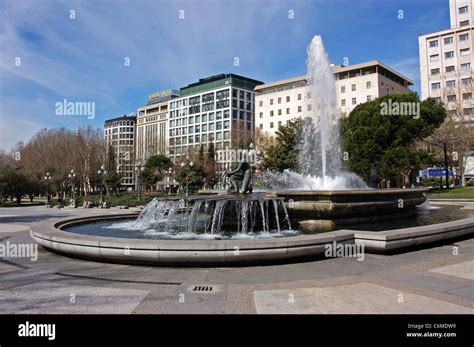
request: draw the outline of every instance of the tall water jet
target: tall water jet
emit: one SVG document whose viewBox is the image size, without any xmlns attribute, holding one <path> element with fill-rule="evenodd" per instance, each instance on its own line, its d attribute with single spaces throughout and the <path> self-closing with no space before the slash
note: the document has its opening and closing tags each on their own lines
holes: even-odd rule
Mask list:
<svg viewBox="0 0 474 347">
<path fill-rule="evenodd" d="M 336 100 L 335 80 L 328 57 L 323 44 L 321 36 L 317 35 L 312 40 L 307 50 L 308 57 L 307 62 L 307 100 L 311 106 L 311 111 L 310 116 L 305 120 L 303 130 L 303 138 L 300 146 L 299 161 L 302 175 L 318 176 L 324 178 L 328 176 L 335 177 L 341 172 L 341 161 L 340 144 Z"/>
<path fill-rule="evenodd" d="M 330 190 L 367 189 L 367 185 L 356 174 L 342 170 L 342 159 L 339 122 L 341 117 L 337 105 L 335 80 L 329 59 L 323 44 L 321 36 L 315 35 L 307 49 L 307 87 L 306 103 L 311 106 L 309 114 L 304 120 L 301 141 L 298 147 L 299 153 L 298 163 L 300 168 L 299 173 L 288 170 L 276 174 L 269 172 L 264 173 L 262 177 L 269 187 L 279 189 Z"/>
</svg>

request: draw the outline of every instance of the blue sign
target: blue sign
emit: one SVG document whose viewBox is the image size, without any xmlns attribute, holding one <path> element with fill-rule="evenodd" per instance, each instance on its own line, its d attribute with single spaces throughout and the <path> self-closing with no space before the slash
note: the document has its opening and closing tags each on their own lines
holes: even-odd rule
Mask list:
<svg viewBox="0 0 474 347">
<path fill-rule="evenodd" d="M 446 170 L 438 169 L 428 169 L 428 177 L 434 177 L 445 176 L 446 174 Z M 450 171 L 448 171 L 448 176 L 452 176 L 452 172 Z"/>
</svg>

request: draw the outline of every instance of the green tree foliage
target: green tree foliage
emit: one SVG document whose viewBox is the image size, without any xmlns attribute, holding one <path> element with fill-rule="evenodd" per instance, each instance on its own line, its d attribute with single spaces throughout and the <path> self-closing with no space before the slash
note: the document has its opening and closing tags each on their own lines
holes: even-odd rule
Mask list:
<svg viewBox="0 0 474 347">
<path fill-rule="evenodd" d="M 419 150 L 415 144 L 428 136 L 443 123 L 446 116 L 446 112 L 443 106 L 431 97 L 421 103 L 416 92 L 408 94 L 388 95 L 359 105 L 352 111 L 348 117 L 342 120 L 343 142 L 344 150 L 349 153 L 348 168 L 366 180 L 370 180 L 371 172 L 375 166 L 383 178 L 390 179 L 405 177 L 419 168 L 421 163 L 429 157 L 429 153 Z M 386 105 L 408 105 L 400 103 L 414 103 L 411 105 L 420 105 L 419 115 L 415 112 L 403 114 L 400 110 L 396 112 L 380 112 Z"/>
<path fill-rule="evenodd" d="M 172 167 L 172 163 L 171 159 L 163 155 L 156 155 L 150 157 L 147 161 L 145 165 L 143 170 L 140 175 L 140 182 L 146 186 L 144 187 L 153 187 L 158 181 L 162 180 L 168 169 Z"/>
<path fill-rule="evenodd" d="M 175 179 L 183 188 L 187 186 L 190 190 L 194 190 L 202 187 L 204 183 L 205 173 L 204 169 L 199 165 L 195 165 L 191 166 L 186 164 L 184 167 L 179 167 L 175 175 Z"/>
<path fill-rule="evenodd" d="M 301 139 L 301 135 L 304 121 L 301 119 L 295 119 L 290 121 L 285 125 L 280 126 L 276 134 L 276 138 L 273 144 L 269 146 L 268 150 L 266 152 L 261 164 L 261 170 L 269 170 L 275 172 L 282 172 L 286 169 L 290 169 L 294 171 L 298 171 L 298 145 Z"/>
</svg>

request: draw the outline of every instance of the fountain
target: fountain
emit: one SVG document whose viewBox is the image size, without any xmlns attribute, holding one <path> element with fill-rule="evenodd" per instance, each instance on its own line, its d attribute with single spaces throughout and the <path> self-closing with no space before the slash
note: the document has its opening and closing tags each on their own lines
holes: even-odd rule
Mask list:
<svg viewBox="0 0 474 347">
<path fill-rule="evenodd" d="M 343 170 L 339 133 L 339 115 L 336 108 L 335 85 L 328 58 L 320 36 L 315 36 L 308 47 L 308 89 L 311 95 L 312 115 L 304 121 L 303 134 L 299 150 L 300 172 L 266 173 L 262 176 L 268 186 L 266 190 L 253 192 L 251 172 L 247 163 L 240 163 L 236 170 L 226 173 L 216 186 L 217 190 L 205 190 L 194 196 L 155 198 L 138 214 L 134 212 L 59 220 L 51 230 L 41 224 L 32 228 L 31 237 L 45 248 L 64 254 L 95 260 L 140 264 L 179 265 L 254 264 L 269 261 L 295 259 L 324 255 L 326 245 L 335 242 L 344 244 L 360 243 L 366 245 L 366 251 L 382 253 L 469 234 L 474 231 L 474 218 L 445 222 L 439 218 L 434 226 L 430 225 L 430 215 L 421 224 L 402 218 L 417 213 L 416 207 L 426 201 L 423 189 L 369 189 L 358 175 Z M 358 225 L 363 225 L 363 231 L 343 229 L 349 227 L 356 230 Z M 227 191 L 228 175 L 233 187 Z"/>
</svg>

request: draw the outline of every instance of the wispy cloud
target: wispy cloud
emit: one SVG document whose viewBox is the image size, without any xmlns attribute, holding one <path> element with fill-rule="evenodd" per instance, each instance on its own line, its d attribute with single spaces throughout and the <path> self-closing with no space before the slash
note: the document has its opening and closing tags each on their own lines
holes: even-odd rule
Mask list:
<svg viewBox="0 0 474 347">
<path fill-rule="evenodd" d="M 386 29 L 380 24 L 386 19 L 380 15 L 392 16 L 395 12 L 381 1 L 365 0 L 355 3 L 351 1 L 229 0 L 176 1 L 160 0 L 111 1 L 3 0 L 0 4 L 0 124 L 1 131 L 0 148 L 8 149 L 18 140 L 27 140 L 38 128 L 63 126 L 74 128 L 80 124 L 101 126 L 106 118 L 130 113 L 146 102 L 147 94 L 166 88 L 178 88 L 208 75 L 225 72 L 232 72 L 267 81 L 299 75 L 305 71 L 306 47 L 313 35 L 322 33 L 331 58 L 337 63 L 345 56 L 350 56 L 353 63 L 374 59 L 385 61 L 414 80 L 418 78 L 416 57 L 417 53 L 417 33 L 404 36 L 403 32 L 397 32 L 397 38 L 405 43 L 403 56 L 395 46 L 388 50 L 385 43 Z M 96 119 L 59 117 L 54 114 L 54 104 L 64 99 L 75 101 L 92 101 L 96 103 Z M 426 2 L 415 11 L 421 15 L 426 12 Z M 411 0 L 400 0 L 406 7 L 415 6 Z M 15 57 L 21 58 L 21 66 L 15 66 Z M 234 66 L 234 57 L 239 57 L 240 66 Z M 411 24 L 418 21 L 410 11 Z M 383 56 L 384 51 L 391 53 L 390 60 Z M 130 66 L 124 66 L 124 60 L 130 58 Z M 70 18 L 70 10 L 75 11 L 75 19 Z M 295 18 L 289 19 L 289 11 L 293 11 Z M 391 7 L 399 5 L 391 2 Z"/>
</svg>

